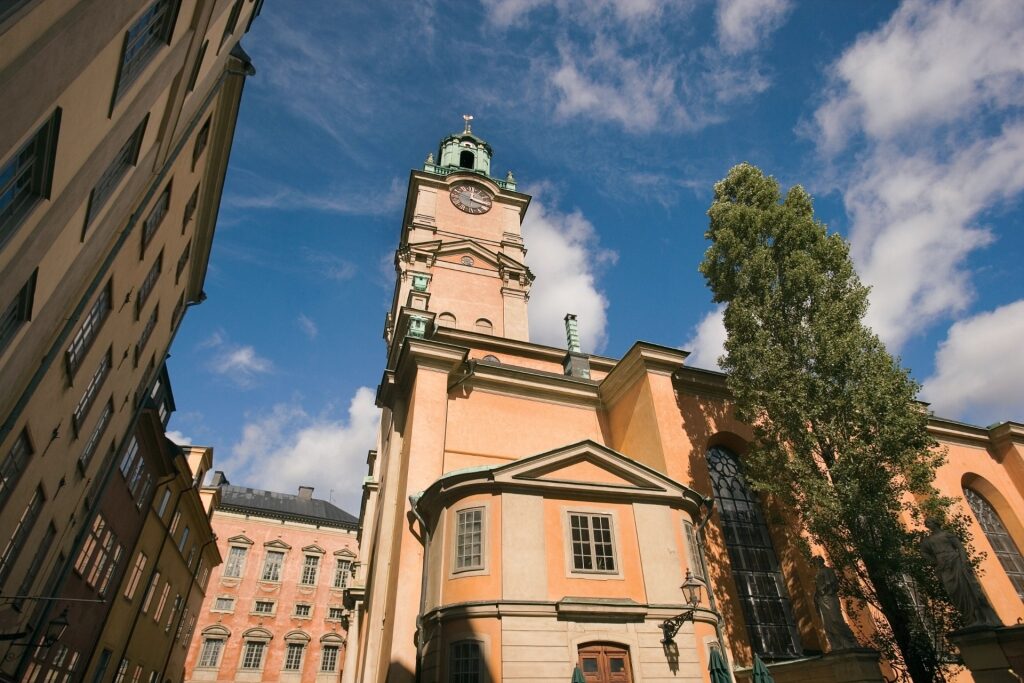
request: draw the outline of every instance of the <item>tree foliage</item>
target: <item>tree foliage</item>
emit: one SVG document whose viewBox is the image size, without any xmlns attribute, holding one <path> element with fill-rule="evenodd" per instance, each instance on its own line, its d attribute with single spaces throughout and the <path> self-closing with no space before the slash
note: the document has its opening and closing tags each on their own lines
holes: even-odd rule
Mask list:
<svg viewBox="0 0 1024 683">
<path fill-rule="evenodd" d="M 921 533 L 907 526 L 920 524 L 923 514 L 935 515 L 963 538 L 964 522 L 948 515 L 950 501 L 939 496 L 933 486 L 934 474 L 946 456 L 927 432 L 927 413 L 916 398 L 919 387 L 864 322 L 869 290 L 856 275 L 845 240 L 814 218 L 811 197 L 797 185 L 781 200 L 778 182 L 751 165 L 740 164 L 715 186 L 707 236 L 712 242 L 700 267 L 717 302 L 725 302 L 724 323 L 728 334 L 723 361 L 737 416 L 754 427 L 755 441 L 744 463 L 751 485 L 794 512 L 813 545 L 823 548 L 841 578 L 841 593 L 886 615 L 875 632 L 861 635 L 893 663 L 901 676 L 917 681 L 944 680 L 941 634 L 956 626 L 956 617 L 931 567 L 920 555 Z"/>
</svg>

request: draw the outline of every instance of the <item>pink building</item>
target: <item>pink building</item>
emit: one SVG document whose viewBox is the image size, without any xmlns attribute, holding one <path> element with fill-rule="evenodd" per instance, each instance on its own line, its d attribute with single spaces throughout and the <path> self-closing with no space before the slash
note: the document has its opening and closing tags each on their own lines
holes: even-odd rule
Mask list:
<svg viewBox="0 0 1024 683">
<path fill-rule="evenodd" d="M 312 497 L 312 487 L 300 487 L 297 496 L 230 485 L 222 473 L 217 472 L 211 485 L 221 491 L 220 504 L 213 514 L 212 524 L 224 563 L 214 570 L 198 620 L 197 633 L 186 660 L 185 681 L 303 681 L 327 683 L 339 680 L 345 653 L 347 618 L 342 599 L 353 570 L 357 545 L 357 519 L 329 502 Z"/>
</svg>

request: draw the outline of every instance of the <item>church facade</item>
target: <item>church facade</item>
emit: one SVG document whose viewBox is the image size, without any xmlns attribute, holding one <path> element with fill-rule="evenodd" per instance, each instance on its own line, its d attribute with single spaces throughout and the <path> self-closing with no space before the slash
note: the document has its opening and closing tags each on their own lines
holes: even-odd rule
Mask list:
<svg viewBox="0 0 1024 683">
<path fill-rule="evenodd" d="M 790 530 L 768 522 L 773 517 L 743 479 L 743 459 L 752 431 L 733 417 L 723 374 L 687 366 L 683 350 L 638 341 L 619 359 L 580 353 L 571 315 L 566 318 L 568 350 L 530 343 L 527 310 L 531 282 L 521 226 L 531 198 L 517 191 L 514 178 L 491 174 L 492 149 L 467 126 L 465 131 L 445 137 L 436 157 L 411 174 L 396 261 L 395 296 L 384 327 L 388 361 L 376 396 L 383 413 L 378 444 L 370 453 L 361 514 L 359 565 L 347 594 L 349 636 L 343 682 L 636 681 L 712 680 L 709 669 L 724 664 L 727 676 L 748 676 L 755 654 L 770 665 L 776 680 L 882 680 L 876 656 L 855 649 L 831 653 L 814 601 L 815 571 L 801 556 Z M 1009 423 L 983 428 L 935 418 L 930 429 L 950 455 L 936 482 L 942 493 L 961 497 L 981 560 L 982 585 L 1004 625 L 1024 617 L 1024 525 L 1024 425 Z"/>
</svg>

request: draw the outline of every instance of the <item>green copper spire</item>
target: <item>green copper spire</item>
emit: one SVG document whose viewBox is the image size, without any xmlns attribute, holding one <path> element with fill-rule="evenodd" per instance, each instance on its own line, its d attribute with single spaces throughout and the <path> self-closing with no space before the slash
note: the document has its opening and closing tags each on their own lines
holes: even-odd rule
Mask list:
<svg viewBox="0 0 1024 683">
<path fill-rule="evenodd" d="M 516 182 L 510 170 L 503 181 L 491 176 L 491 162 L 493 150 L 487 142 L 472 132 L 471 123 L 474 117 L 468 114 L 464 114 L 464 130 L 460 133 L 451 134 L 441 141 L 436 159 L 433 154 L 428 155 L 423 170 L 443 176 L 458 172 L 472 172 L 488 177 L 503 189 L 516 190 Z"/>
</svg>

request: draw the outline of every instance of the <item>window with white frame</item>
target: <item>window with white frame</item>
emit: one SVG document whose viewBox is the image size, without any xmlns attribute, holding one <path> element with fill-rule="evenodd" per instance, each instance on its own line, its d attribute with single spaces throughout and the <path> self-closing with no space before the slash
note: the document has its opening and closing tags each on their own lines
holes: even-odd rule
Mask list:
<svg viewBox="0 0 1024 683">
<path fill-rule="evenodd" d="M 483 569 L 483 532 L 484 507 L 457 511 L 456 516 L 455 555 L 455 571 Z"/>
<path fill-rule="evenodd" d="M 694 577 L 702 581 L 706 581 L 702 559 L 702 552 L 699 545 L 695 526 L 692 522 L 684 520 L 683 524 L 686 547 L 688 566 Z"/>
<path fill-rule="evenodd" d="M 248 548 L 243 546 L 230 546 L 228 556 L 223 575 L 224 577 L 235 578 L 240 578 L 243 571 Z"/>
<path fill-rule="evenodd" d="M 288 642 L 283 669 L 290 671 L 300 671 L 305 648 L 305 644 L 300 642 Z"/>
<path fill-rule="evenodd" d="M 253 612 L 260 614 L 274 614 L 275 602 L 268 600 L 255 600 L 254 605 Z"/>
<path fill-rule="evenodd" d="M 91 347 L 99 332 L 112 309 L 112 281 L 108 281 L 80 325 L 66 351 L 65 356 L 66 367 L 69 377 L 74 377 L 80 367 L 85 355 Z"/>
<path fill-rule="evenodd" d="M 335 571 L 333 585 L 334 588 L 345 588 L 347 585 L 351 569 L 351 561 L 347 559 L 337 558 L 336 561 Z"/>
<path fill-rule="evenodd" d="M 263 660 L 266 648 L 266 642 L 262 641 L 250 640 L 245 642 L 241 666 L 242 669 L 261 669 L 263 665 Z"/>
<path fill-rule="evenodd" d="M 449 683 L 482 683 L 482 661 L 480 645 L 477 641 L 465 640 L 453 643 L 450 648 L 449 669 Z"/>
<path fill-rule="evenodd" d="M 129 600 L 133 599 L 136 590 L 148 560 L 146 554 L 140 551 L 137 555 L 124 589 L 123 596 Z"/>
<path fill-rule="evenodd" d="M 267 552 L 260 580 L 278 582 L 281 578 L 281 571 L 284 559 L 284 552 L 271 550 Z"/>
<path fill-rule="evenodd" d="M 337 645 L 322 645 L 321 665 L 320 670 L 322 672 L 333 672 L 337 670 L 338 658 L 340 647 Z"/>
<path fill-rule="evenodd" d="M 317 581 L 318 570 L 320 557 L 315 555 L 305 555 L 302 574 L 300 583 L 304 585 L 315 585 Z"/>
<path fill-rule="evenodd" d="M 231 597 L 217 597 L 214 603 L 213 610 L 218 611 L 231 612 L 234 608 L 235 598 Z"/>
<path fill-rule="evenodd" d="M 215 668 L 219 667 L 226 640 L 230 632 L 225 628 L 219 625 L 215 625 L 207 628 L 202 632 L 203 640 L 202 648 L 196 666 L 199 668 Z"/>
<path fill-rule="evenodd" d="M 336 620 L 340 621 L 343 616 L 343 608 L 339 607 L 328 607 L 328 620 Z"/>
<path fill-rule="evenodd" d="M 579 513 L 569 513 L 569 520 L 571 540 L 572 566 L 574 571 L 595 572 L 616 572 L 616 564 L 612 528 L 612 516 L 605 514 Z"/>
<path fill-rule="evenodd" d="M 311 614 L 311 604 L 296 604 L 295 609 L 295 617 L 309 617 Z"/>
</svg>

